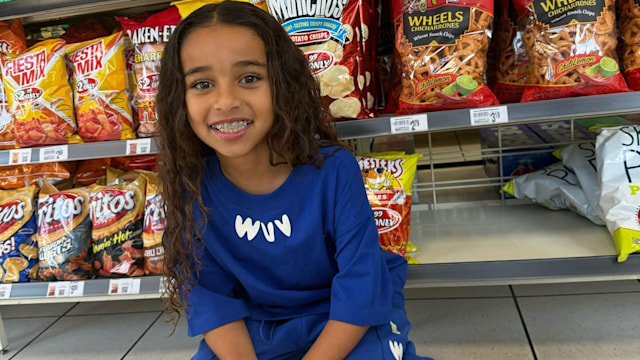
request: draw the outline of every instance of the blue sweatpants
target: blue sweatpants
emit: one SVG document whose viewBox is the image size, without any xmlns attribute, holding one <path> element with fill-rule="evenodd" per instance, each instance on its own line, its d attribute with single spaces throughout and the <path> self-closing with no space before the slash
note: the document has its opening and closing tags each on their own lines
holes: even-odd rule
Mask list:
<svg viewBox="0 0 640 360">
<path fill-rule="evenodd" d="M 245 320 L 251 338 L 259 360 L 300 360 L 309 349 L 324 327 L 327 321 L 327 314 L 306 316 L 283 321 L 269 321 Z M 414 344 L 408 338 L 410 324 L 403 310 L 396 309 L 389 323 L 369 328 L 362 339 L 345 360 L 426 360 L 431 358 L 416 356 Z M 192 360 L 213 360 L 217 359 L 204 340 L 202 340 L 198 349 Z"/>
</svg>

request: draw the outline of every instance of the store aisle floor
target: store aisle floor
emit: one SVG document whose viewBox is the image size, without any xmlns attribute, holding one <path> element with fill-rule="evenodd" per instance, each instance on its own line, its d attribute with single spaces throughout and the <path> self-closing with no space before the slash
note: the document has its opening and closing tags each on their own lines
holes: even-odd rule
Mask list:
<svg viewBox="0 0 640 360">
<path fill-rule="evenodd" d="M 581 283 L 570 283 L 535 285 L 407 289 L 407 311 L 413 324 L 412 337 L 420 353 L 442 360 L 640 360 L 640 282 L 636 280 Z M 185 323 L 181 322 L 173 336 L 169 336 L 172 327 L 165 323 L 159 300 L 122 301 L 0 306 L 9 342 L 9 350 L 0 360 L 77 360 L 81 359 L 168 360 L 190 359 L 200 339 L 187 337 Z"/>
</svg>

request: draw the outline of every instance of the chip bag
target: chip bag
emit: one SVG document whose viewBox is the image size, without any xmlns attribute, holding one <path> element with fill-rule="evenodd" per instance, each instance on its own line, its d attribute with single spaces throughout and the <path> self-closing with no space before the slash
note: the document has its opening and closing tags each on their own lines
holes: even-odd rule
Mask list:
<svg viewBox="0 0 640 360">
<path fill-rule="evenodd" d="M 396 35 L 396 50 L 400 57 L 401 71 L 398 114 L 494 105 L 499 103 L 497 98 L 483 82 L 487 68 L 486 54 L 488 50 L 492 31 L 493 9 L 493 0 L 463 0 L 452 2 L 446 0 L 418 1 L 392 0 L 392 5 Z"/>
<path fill-rule="evenodd" d="M 145 275 L 161 275 L 165 272 L 163 270 L 164 258 L 164 247 L 162 241 L 166 222 L 164 201 L 160 192 L 160 184 L 157 173 L 146 171 L 137 171 L 147 179 L 146 200 L 144 220 L 144 225 L 142 237 L 144 245 L 145 267 Z"/>
<path fill-rule="evenodd" d="M 51 183 L 45 182 L 40 192 L 38 202 L 38 235 L 39 273 L 41 279 L 46 281 L 63 280 L 80 280 L 92 278 L 93 272 L 91 246 L 91 218 L 89 214 L 90 195 L 89 188 L 82 187 L 64 191 L 58 191 Z"/>
<path fill-rule="evenodd" d="M 640 3 L 635 0 L 617 0 L 620 17 L 619 25 L 620 37 L 623 42 L 622 46 L 623 54 L 622 58 L 623 64 L 624 74 L 630 88 L 635 91 L 640 90 Z"/>
<path fill-rule="evenodd" d="M 519 14 L 526 19 L 527 23 L 523 38 L 530 62 L 528 77 L 529 84 L 524 91 L 521 102 L 578 96 L 630 91 L 620 71 L 616 51 L 617 41 L 614 0 L 599 0 L 570 2 L 541 0 L 514 0 L 514 4 Z"/>
<path fill-rule="evenodd" d="M 25 35 L 20 19 L 16 19 L 11 23 L 0 21 L 0 57 L 7 56 L 14 57 L 19 55 L 26 51 L 27 47 Z M 15 140 L 13 116 L 10 110 L 2 79 L 2 71 L 0 71 L 0 149 L 8 149 L 15 148 Z M 2 65 L 0 60 L 0 68 Z"/>
<path fill-rule="evenodd" d="M 74 98 L 78 129 L 78 134 L 85 142 L 112 140 L 131 139 L 135 138 L 129 101 L 127 91 L 127 76 L 124 52 L 124 32 L 118 32 L 109 36 L 66 46 L 67 57 L 73 68 Z"/>
<path fill-rule="evenodd" d="M 417 163 L 422 154 L 414 154 L 408 155 L 393 153 L 388 154 L 382 153 L 357 155 L 357 159 L 362 173 L 367 196 L 373 212 L 379 235 L 380 246 L 386 250 L 400 255 L 405 256 L 410 232 L 411 188 L 417 168 Z"/>
<path fill-rule="evenodd" d="M 202 6 L 214 3 L 219 3 L 225 0 L 182 0 L 180 1 L 175 1 L 170 4 L 177 7 L 179 11 L 182 18 L 183 19 Z M 268 12 L 268 8 L 265 0 L 235 0 L 238 1 L 250 3 Z"/>
<path fill-rule="evenodd" d="M 38 190 L 36 186 L 30 186 L 19 189 L 7 191 L 0 191 L 0 282 L 6 283 L 27 282 L 38 278 L 38 251 L 36 235 L 36 224 L 35 197 Z"/>
<path fill-rule="evenodd" d="M 11 112 L 14 116 L 16 146 L 24 147 L 82 142 L 75 134 L 76 124 L 73 108 L 73 103 L 64 56 L 65 41 L 58 39 L 53 39 L 37 43 L 24 53 L 14 58 L 3 58 L 2 63 L 2 71 L 3 81 Z"/>
<path fill-rule="evenodd" d="M 55 184 L 63 180 L 71 178 L 71 171 L 63 163 L 55 162 L 53 163 L 42 163 L 4 166 L 0 167 L 0 189 L 16 189 L 31 185 L 35 185 L 40 186 L 45 180 Z"/>
</svg>

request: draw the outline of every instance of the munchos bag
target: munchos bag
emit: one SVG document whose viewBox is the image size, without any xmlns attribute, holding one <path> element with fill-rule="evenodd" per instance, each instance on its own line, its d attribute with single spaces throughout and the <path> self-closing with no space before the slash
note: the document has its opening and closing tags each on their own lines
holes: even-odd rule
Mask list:
<svg viewBox="0 0 640 360">
<path fill-rule="evenodd" d="M 135 138 L 130 106 L 127 91 L 127 76 L 124 52 L 124 32 L 119 32 L 109 36 L 66 46 L 67 56 L 73 68 L 73 78 L 75 107 L 78 129 L 78 134 L 85 142 L 112 140 L 131 139 Z"/>
<path fill-rule="evenodd" d="M 38 190 L 36 186 L 30 186 L 19 189 L 7 191 L 0 191 L 0 282 L 7 283 L 26 282 L 37 279 L 38 269 L 38 250 L 36 236 L 36 224 L 35 197 Z"/>
<path fill-rule="evenodd" d="M 521 102 L 629 91 L 619 68 L 616 52 L 617 40 L 614 0 L 564 1 L 536 0 L 514 0 L 517 11 L 528 22 L 523 37 L 524 42 L 530 62 L 528 78 L 529 86 L 524 90 Z"/>
<path fill-rule="evenodd" d="M 93 273 L 91 245 L 91 218 L 89 214 L 90 195 L 89 188 L 77 188 L 64 191 L 60 191 L 46 181 L 40 192 L 38 202 L 38 237 L 39 269 L 40 278 L 45 281 L 64 280 L 79 280 L 91 278 Z"/>
<path fill-rule="evenodd" d="M 401 79 L 397 113 L 412 113 L 461 108 L 495 105 L 498 101 L 493 93 L 483 82 L 487 68 L 486 55 L 491 37 L 493 16 L 493 0 L 463 0 L 452 2 L 446 0 L 424 1 L 415 1 L 392 0 L 392 5 L 395 27 L 396 50 L 400 57 L 401 69 Z"/>
<path fill-rule="evenodd" d="M 640 90 L 640 2 L 633 0 L 617 0 L 620 18 L 619 27 L 620 37 L 623 42 L 622 46 L 623 54 L 623 63 L 624 75 L 630 88 L 635 91 Z"/>
</svg>

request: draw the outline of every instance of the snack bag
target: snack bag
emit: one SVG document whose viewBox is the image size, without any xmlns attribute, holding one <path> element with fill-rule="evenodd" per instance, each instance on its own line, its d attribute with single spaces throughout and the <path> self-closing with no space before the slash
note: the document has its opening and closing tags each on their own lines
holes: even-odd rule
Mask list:
<svg viewBox="0 0 640 360">
<path fill-rule="evenodd" d="M 64 280 L 81 280 L 91 278 L 93 273 L 91 245 L 91 218 L 89 214 L 89 199 L 90 195 L 89 188 L 77 188 L 61 192 L 48 182 L 45 182 L 39 194 L 38 207 L 38 238 L 39 270 L 40 278 L 45 281 Z"/>
<path fill-rule="evenodd" d="M 92 225 L 92 249 L 94 256 L 93 267 L 98 277 L 115 277 L 140 276 L 144 275 L 144 256 L 142 235 L 145 203 L 145 198 L 144 194 L 146 181 L 144 177 L 136 174 L 133 180 L 129 182 L 116 178 L 116 183 L 109 185 L 91 185 L 90 206 Z M 107 181 L 111 180 L 108 168 L 108 177 Z"/>
<path fill-rule="evenodd" d="M 29 186 L 20 189 L 7 191 L 0 191 L 0 282 L 7 283 L 26 282 L 37 279 L 38 269 L 38 252 L 36 236 L 36 213 L 34 204 L 36 194 L 38 190 L 36 186 Z"/>
<path fill-rule="evenodd" d="M 623 64 L 624 74 L 629 86 L 633 90 L 640 90 L 640 3 L 635 0 L 617 0 L 620 18 L 619 24 L 620 37 L 623 42 L 622 46 L 623 54 Z"/>
<path fill-rule="evenodd" d="M 401 78 L 398 113 L 402 114 L 493 105 L 498 104 L 497 98 L 483 82 L 487 68 L 486 56 L 492 32 L 493 8 L 493 0 L 463 0 L 452 2 L 446 0 L 416 1 L 393 0 L 392 4 L 396 35 L 396 50 L 400 57 L 401 71 Z"/>
<path fill-rule="evenodd" d="M 408 155 L 392 153 L 388 155 L 382 153 L 357 155 L 357 159 L 363 176 L 364 183 L 367 194 L 375 219 L 379 235 L 380 246 L 386 250 L 401 255 L 405 257 L 410 231 L 411 189 L 417 167 L 417 162 L 422 154 L 414 154 Z"/>
<path fill-rule="evenodd" d="M 137 131 L 139 137 L 150 137 L 156 135 L 157 127 L 157 122 L 155 110 L 155 95 L 157 94 L 162 53 L 167 42 L 174 29 L 181 20 L 180 14 L 174 5 L 168 9 L 150 16 L 141 22 L 125 18 L 116 17 L 127 33 L 135 49 L 134 68 L 137 86 L 136 95 L 136 101 L 138 108 L 138 116 L 140 123 Z"/>
<path fill-rule="evenodd" d="M 618 253 L 618 262 L 623 262 L 627 259 L 629 254 L 640 251 L 640 171 L 640 125 L 603 128 L 596 140 L 596 159 L 601 191 L 599 204 L 607 227 L 613 237 Z"/>
<path fill-rule="evenodd" d="M 73 68 L 74 98 L 78 129 L 78 133 L 85 142 L 112 140 L 131 139 L 135 138 L 130 107 L 127 92 L 127 76 L 125 64 L 123 31 L 109 36 L 66 46 L 67 57 Z"/>
<path fill-rule="evenodd" d="M 174 1 L 169 4 L 177 7 L 179 11 L 182 18 L 183 19 L 196 10 L 205 5 L 215 3 L 219 3 L 224 0 L 183 0 L 179 1 Z M 237 0 L 235 1 L 247 2 L 252 4 L 268 12 L 268 8 L 265 0 Z"/>
<path fill-rule="evenodd" d="M 0 167 L 0 189 L 16 189 L 31 185 L 36 185 L 40 186 L 45 180 L 55 184 L 71 177 L 71 172 L 68 167 L 61 163 L 57 162 L 53 163 L 43 163 L 16 165 Z"/>
<path fill-rule="evenodd" d="M 160 184 L 157 173 L 146 171 L 137 171 L 147 179 L 146 200 L 144 219 L 144 226 L 142 236 L 144 246 L 145 268 L 145 275 L 161 275 L 165 272 L 163 270 L 164 256 L 164 247 L 162 241 L 166 221 L 165 214 L 165 205 L 162 196 L 159 192 L 160 188 Z"/>
<path fill-rule="evenodd" d="M 524 32 L 523 39 L 530 62 L 528 77 L 529 84 L 524 91 L 521 102 L 587 95 L 591 95 L 629 91 L 619 68 L 616 52 L 617 39 L 614 0 L 596 0 L 571 2 L 539 0 L 514 0 L 517 11 L 528 22 Z"/>
<path fill-rule="evenodd" d="M 80 161 L 77 170 L 74 175 L 73 181 L 74 185 L 79 186 L 86 186 L 94 184 L 101 178 L 106 176 L 106 170 L 111 164 L 111 158 L 101 158 L 99 159 L 91 159 Z"/>
<path fill-rule="evenodd" d="M 511 0 L 499 0 L 499 4 L 500 12 L 496 22 L 494 39 L 497 59 L 496 62 L 496 83 L 492 88 L 493 92 L 501 103 L 510 103 L 519 102 L 527 82 L 529 59 L 523 42 L 524 22 L 518 20 L 516 11 Z"/>
<path fill-rule="evenodd" d="M 139 115 L 136 97 L 137 97 L 137 84 L 135 72 L 135 50 L 128 35 L 125 34 L 124 39 L 124 49 L 125 65 L 127 76 L 127 94 L 131 110 L 133 126 L 133 130 L 137 131 L 139 124 Z"/>
<path fill-rule="evenodd" d="M 564 166 L 561 162 L 557 162 L 542 169 L 519 176 L 511 180 L 502 187 L 501 191 L 505 192 L 518 199 L 528 199 L 551 210 L 567 209 L 587 218 L 596 224 L 602 225 L 602 222 L 597 213 L 593 212 L 588 203 L 584 192 L 580 186 L 577 177 L 568 167 Z"/>
<path fill-rule="evenodd" d="M 286 0 L 267 0 L 269 11 L 282 25 L 291 39 L 306 56 L 312 73 L 319 81 L 321 94 L 332 118 L 337 119 L 369 118 L 375 116 L 375 84 L 372 80 L 372 72 L 375 67 L 375 42 L 371 35 L 371 29 L 374 25 L 368 23 L 372 4 L 370 0 L 349 0 L 301 6 L 297 3 Z"/>
<path fill-rule="evenodd" d="M 25 35 L 20 19 L 16 19 L 11 23 L 0 21 L 0 57 L 7 56 L 15 57 L 26 51 L 27 47 Z M 15 140 L 13 116 L 10 110 L 2 79 L 2 71 L 0 71 L 0 149 L 11 149 L 16 147 Z M 2 66 L 0 61 L 0 67 Z"/>
<path fill-rule="evenodd" d="M 64 57 L 64 51 L 65 41 L 58 39 L 53 39 L 37 43 L 24 53 L 14 58 L 2 58 L 2 78 L 11 111 L 14 116 L 15 138 L 17 146 L 24 147 L 82 142 L 75 134 L 76 124 L 73 108 L 73 104 Z"/>
</svg>

